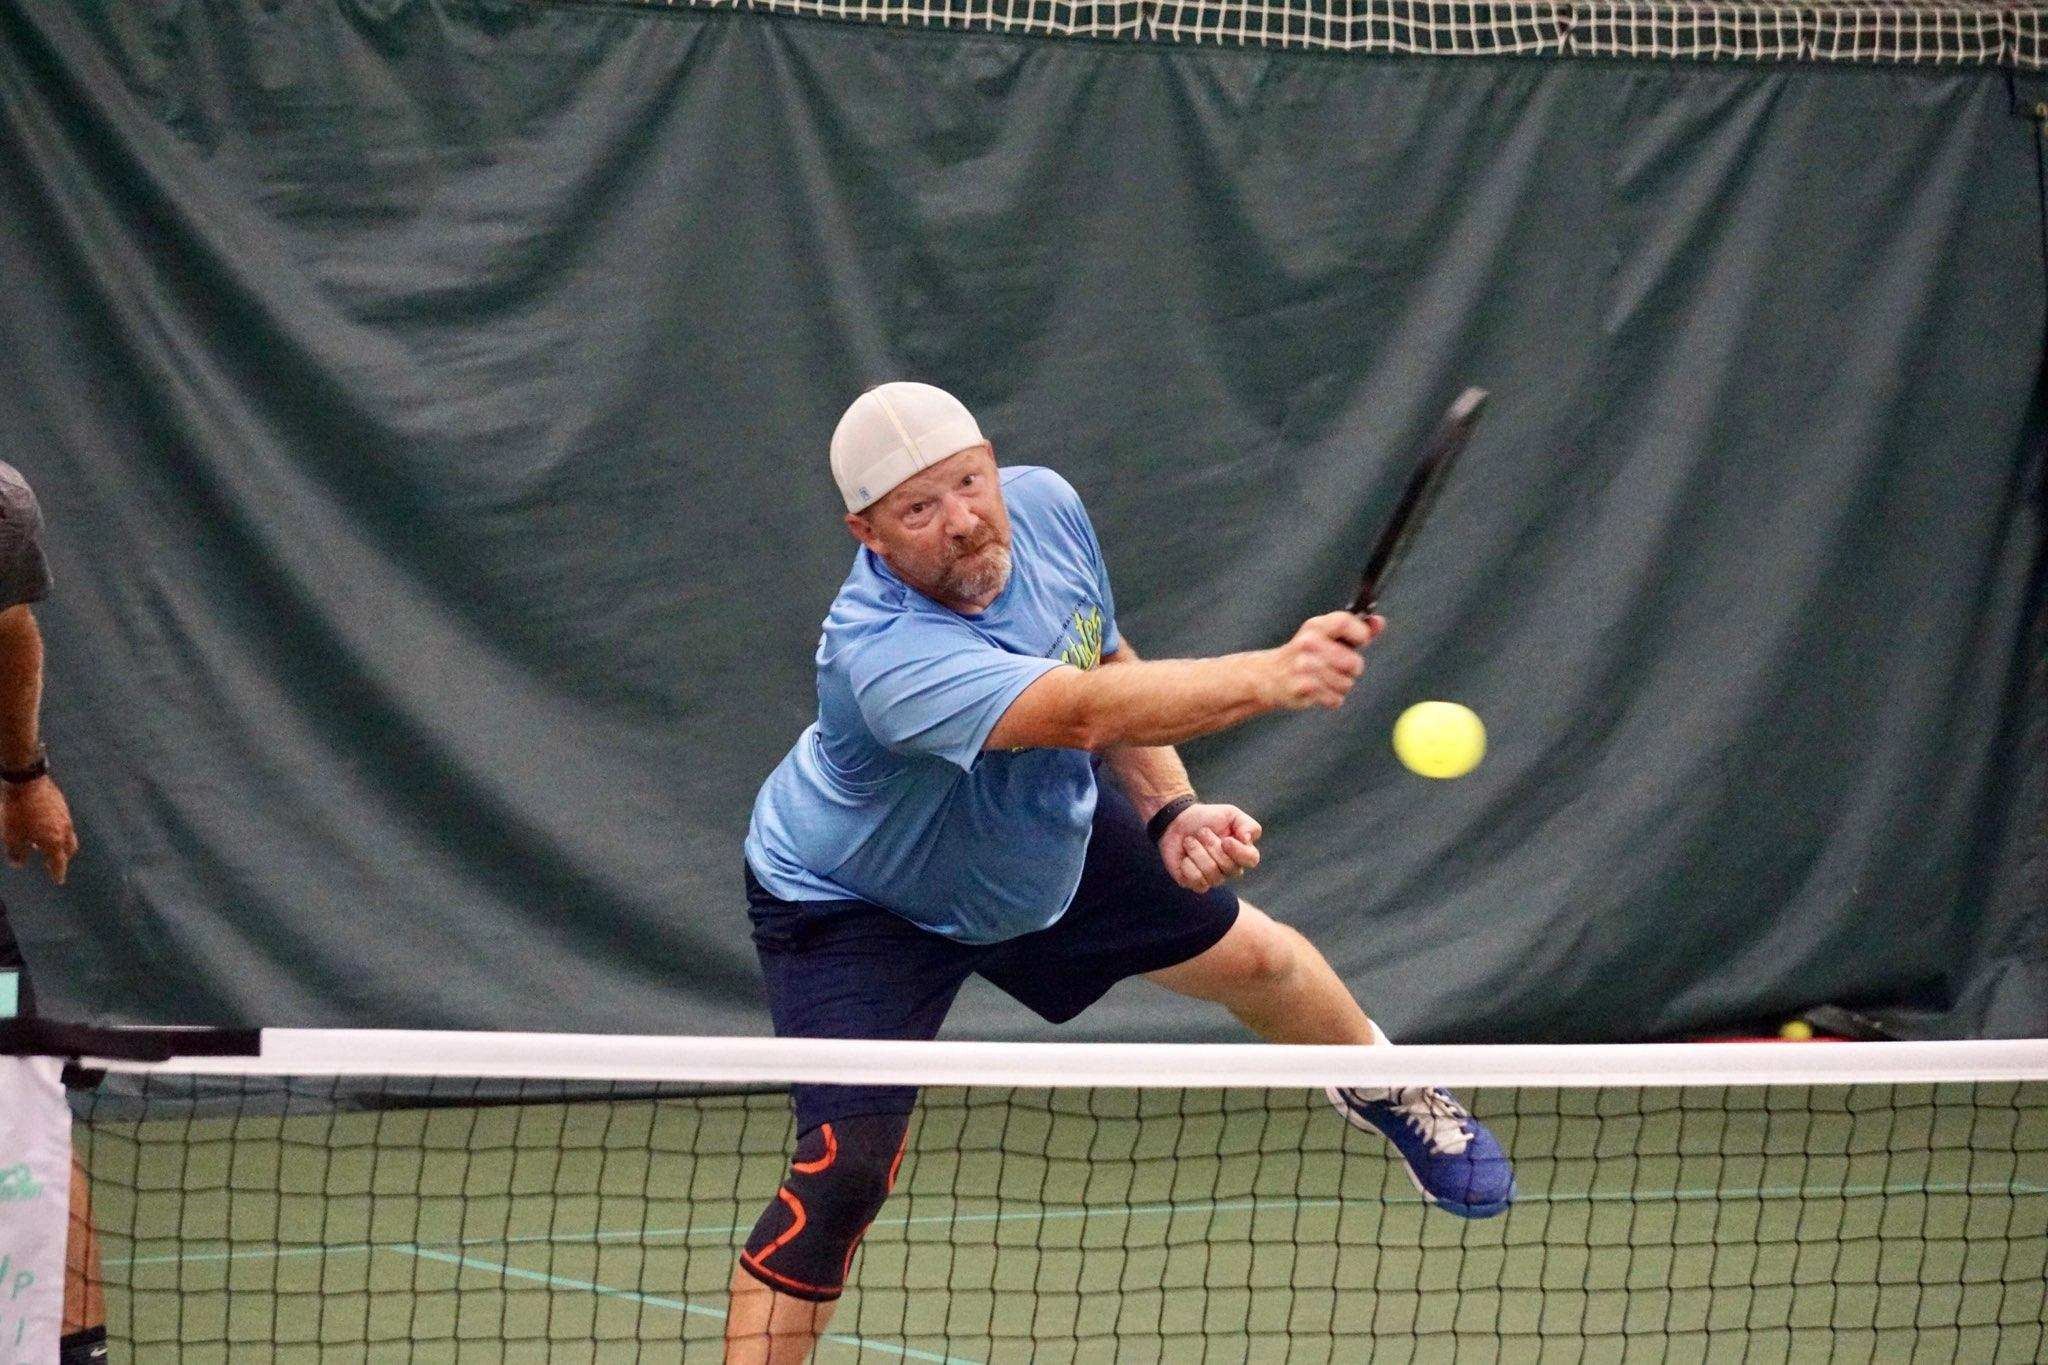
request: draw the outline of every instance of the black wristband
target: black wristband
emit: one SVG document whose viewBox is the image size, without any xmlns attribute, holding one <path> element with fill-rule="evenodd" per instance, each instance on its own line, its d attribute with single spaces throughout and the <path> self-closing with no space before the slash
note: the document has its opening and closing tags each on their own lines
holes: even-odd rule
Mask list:
<svg viewBox="0 0 2048 1365">
<path fill-rule="evenodd" d="M 1155 844 L 1161 839 L 1169 826 L 1183 811 L 1197 802 L 1197 797 L 1190 793 L 1175 798 L 1162 807 L 1152 816 L 1147 825 L 1147 835 Z"/>
<path fill-rule="evenodd" d="M 31 764 L 23 768 L 14 769 L 0 768 L 0 780 L 13 785 L 22 785 L 39 779 L 48 775 L 49 768 L 46 750 L 39 746 L 37 754 Z"/>
</svg>

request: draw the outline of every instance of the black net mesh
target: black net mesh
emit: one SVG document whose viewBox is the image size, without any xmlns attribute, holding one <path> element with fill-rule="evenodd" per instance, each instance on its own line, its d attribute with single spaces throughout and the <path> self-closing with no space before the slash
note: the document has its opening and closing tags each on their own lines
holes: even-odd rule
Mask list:
<svg viewBox="0 0 2048 1365">
<path fill-rule="evenodd" d="M 2048 1348 L 2048 1083 L 1477 1090 L 1463 1096 L 1514 1157 L 1520 1197 L 1506 1216 L 1470 1222 L 1426 1206 L 1388 1143 L 1344 1124 L 1319 1092 L 1305 1090 L 932 1088 L 924 1093 L 896 1189 L 863 1242 L 819 1360 L 871 1355 L 917 1360 L 1945 1359 L 2035 1361 Z M 556 1081 L 213 1079 L 151 1074 L 75 1096 L 117 1357 L 179 1361 L 340 1358 L 616 1360 L 719 1357 L 734 1255 L 785 1174 L 793 1137 L 786 1095 L 774 1088 L 723 1093 Z"/>
</svg>

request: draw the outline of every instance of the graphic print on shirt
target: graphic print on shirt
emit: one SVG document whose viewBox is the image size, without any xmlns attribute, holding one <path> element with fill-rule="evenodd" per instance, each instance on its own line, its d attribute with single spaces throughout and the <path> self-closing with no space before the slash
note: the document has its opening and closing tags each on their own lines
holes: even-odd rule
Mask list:
<svg viewBox="0 0 2048 1365">
<path fill-rule="evenodd" d="M 1084 671 L 1091 670 L 1101 663 L 1103 638 L 1103 621 L 1101 607 L 1092 605 L 1076 607 L 1053 655 L 1066 664 Z"/>
</svg>

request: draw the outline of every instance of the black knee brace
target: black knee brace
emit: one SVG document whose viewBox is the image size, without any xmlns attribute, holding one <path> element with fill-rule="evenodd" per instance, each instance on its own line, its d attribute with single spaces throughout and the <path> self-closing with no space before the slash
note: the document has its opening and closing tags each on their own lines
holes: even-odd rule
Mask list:
<svg viewBox="0 0 2048 1365">
<path fill-rule="evenodd" d="M 893 1185 L 902 1156 L 909 1116 L 882 1113 L 826 1122 L 802 1134 L 787 1179 L 755 1225 L 740 1259 L 742 1266 L 773 1289 L 807 1301 L 829 1301 L 839 1298 L 855 1250 Z"/>
</svg>

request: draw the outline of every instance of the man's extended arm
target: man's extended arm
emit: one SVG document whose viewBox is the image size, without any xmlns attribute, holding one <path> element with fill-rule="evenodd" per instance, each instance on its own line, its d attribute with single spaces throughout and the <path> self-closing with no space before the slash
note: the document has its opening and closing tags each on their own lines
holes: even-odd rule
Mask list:
<svg viewBox="0 0 2048 1365">
<path fill-rule="evenodd" d="M 1282 647 L 1205 659 L 1125 662 L 1084 672 L 1070 667 L 1053 668 L 1026 688 L 1009 707 L 989 735 L 985 748 L 1061 747 L 1097 751 L 1117 746 L 1165 746 L 1224 729 L 1270 711 L 1340 706 L 1364 667 L 1358 651 L 1374 637 L 1383 623 L 1339 611 L 1309 619 Z"/>
<path fill-rule="evenodd" d="M 1201 893 L 1257 865 L 1260 856 L 1254 846 L 1260 829 L 1256 821 L 1234 807 L 1182 803 L 1184 808 L 1159 838 L 1159 852 L 1171 876 L 1188 889 Z M 1192 784 L 1176 750 L 1170 745 L 1117 744 L 1104 751 L 1103 765 L 1131 799 L 1141 820 L 1149 823 L 1162 808 L 1182 796 L 1194 801 Z M 1102 666 L 1135 664 L 1141 661 L 1126 636 L 1116 652 L 1103 656 Z"/>
<path fill-rule="evenodd" d="M 19 771 L 34 767 L 40 759 L 39 716 L 43 676 L 43 647 L 39 628 L 27 604 L 0 610 L 0 770 Z M 46 774 L 29 781 L 0 783 L 0 826 L 9 863 L 19 866 L 34 849 L 42 852 L 52 879 L 61 884 L 78 845 L 67 802 L 54 780 Z"/>
<path fill-rule="evenodd" d="M 1158 810 L 1176 797 L 1192 793 L 1193 789 L 1186 770 L 1175 749 L 1170 745 L 1118 744 L 1105 751 L 1103 763 L 1135 805 L 1141 819 L 1148 821 Z M 1102 656 L 1102 666 L 1120 665 L 1141 662 L 1137 653 L 1126 637 L 1115 652 Z"/>
</svg>

